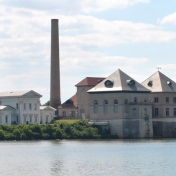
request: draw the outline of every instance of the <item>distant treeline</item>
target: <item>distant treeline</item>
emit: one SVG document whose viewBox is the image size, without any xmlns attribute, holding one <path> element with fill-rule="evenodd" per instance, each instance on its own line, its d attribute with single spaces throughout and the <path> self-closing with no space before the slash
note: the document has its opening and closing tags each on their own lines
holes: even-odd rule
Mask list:
<svg viewBox="0 0 176 176">
<path fill-rule="evenodd" d="M 114 136 L 110 135 L 110 131 L 107 129 L 104 130 L 100 127 L 95 127 L 89 126 L 88 122 L 85 120 L 81 120 L 77 122 L 72 124 L 66 123 L 61 123 L 57 124 L 57 123 L 41 125 L 37 124 L 31 125 L 26 124 L 24 125 L 0 125 L 0 140 L 29 140 L 38 139 L 38 140 L 42 139 L 46 140 L 47 139 L 93 139 L 112 138 L 116 138 L 116 136 Z"/>
</svg>

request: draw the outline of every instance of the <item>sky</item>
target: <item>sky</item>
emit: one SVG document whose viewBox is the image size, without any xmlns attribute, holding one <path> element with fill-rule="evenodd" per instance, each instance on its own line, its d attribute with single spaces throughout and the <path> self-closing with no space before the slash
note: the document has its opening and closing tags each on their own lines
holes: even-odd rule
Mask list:
<svg viewBox="0 0 176 176">
<path fill-rule="evenodd" d="M 41 104 L 43 104 L 50 99 L 50 56 L 51 34 L 51 19 L 59 19 L 59 39 L 60 47 L 61 101 L 63 102 L 76 93 L 76 84 L 86 77 L 107 77 L 118 69 L 120 69 L 140 83 L 156 72 L 159 66 L 161 72 L 176 82 L 176 0 L 84 0 L 4 0 L 0 0 L 0 91 L 34 90 L 42 95 Z"/>
</svg>

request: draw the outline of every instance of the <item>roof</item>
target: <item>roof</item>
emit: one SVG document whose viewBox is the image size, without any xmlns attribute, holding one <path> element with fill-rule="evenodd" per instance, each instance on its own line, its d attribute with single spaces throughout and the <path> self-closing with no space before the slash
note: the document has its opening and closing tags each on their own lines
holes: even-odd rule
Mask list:
<svg viewBox="0 0 176 176">
<path fill-rule="evenodd" d="M 40 110 L 53 110 L 55 111 L 58 110 L 50 106 L 40 106 Z"/>
<path fill-rule="evenodd" d="M 153 74 L 153 75 L 148 78 L 143 82 L 141 84 L 150 90 L 152 91 L 150 92 L 176 92 L 176 83 L 172 80 L 159 71 L 157 71 L 157 72 Z"/>
<path fill-rule="evenodd" d="M 150 90 L 146 88 L 129 76 L 119 69 L 113 73 L 104 80 L 94 87 L 88 91 L 88 93 L 99 92 L 118 92 L 123 91 L 128 92 L 150 92 Z"/>
<path fill-rule="evenodd" d="M 94 86 L 101 82 L 101 81 L 105 79 L 104 77 L 87 77 L 85 78 L 77 84 L 75 85 L 76 87 L 83 86 Z"/>
<path fill-rule="evenodd" d="M 0 110 L 4 110 L 5 109 L 10 110 L 8 109 L 14 110 L 14 108 L 10 106 L 6 105 L 0 105 Z"/>
<path fill-rule="evenodd" d="M 62 104 L 57 108 L 77 108 L 77 98 L 76 94 L 67 100 Z"/>
<path fill-rule="evenodd" d="M 4 92 L 0 92 L 0 97 L 19 97 L 24 96 L 25 98 L 25 96 L 29 97 L 33 96 L 31 97 L 37 96 L 38 97 L 42 97 L 42 95 L 41 95 L 36 92 L 32 90 L 25 90 L 23 91 L 14 91 Z"/>
</svg>

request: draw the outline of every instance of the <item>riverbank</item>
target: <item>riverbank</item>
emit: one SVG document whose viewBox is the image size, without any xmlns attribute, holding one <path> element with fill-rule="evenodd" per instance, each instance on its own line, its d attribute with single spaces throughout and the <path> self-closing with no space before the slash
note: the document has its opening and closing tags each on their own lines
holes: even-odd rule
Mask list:
<svg viewBox="0 0 176 176">
<path fill-rule="evenodd" d="M 109 130 L 104 130 L 100 127 L 94 127 L 90 126 L 86 120 L 80 120 L 72 123 L 66 122 L 55 123 L 42 125 L 37 124 L 31 125 L 27 124 L 21 125 L 0 125 L 0 140 L 33 140 L 39 139 L 37 140 L 46 139 L 44 140 L 51 139 L 106 139 L 115 138 L 117 137 L 111 135 Z"/>
</svg>

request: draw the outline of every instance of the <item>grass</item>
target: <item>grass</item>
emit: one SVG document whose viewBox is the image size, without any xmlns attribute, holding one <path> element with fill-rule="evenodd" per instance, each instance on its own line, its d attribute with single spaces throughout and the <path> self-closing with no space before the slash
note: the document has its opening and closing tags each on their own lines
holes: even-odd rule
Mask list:
<svg viewBox="0 0 176 176">
<path fill-rule="evenodd" d="M 64 123 L 73 124 L 81 120 L 75 119 L 60 119 L 62 120 L 57 120 L 53 122 L 59 124 L 60 123 Z"/>
</svg>

